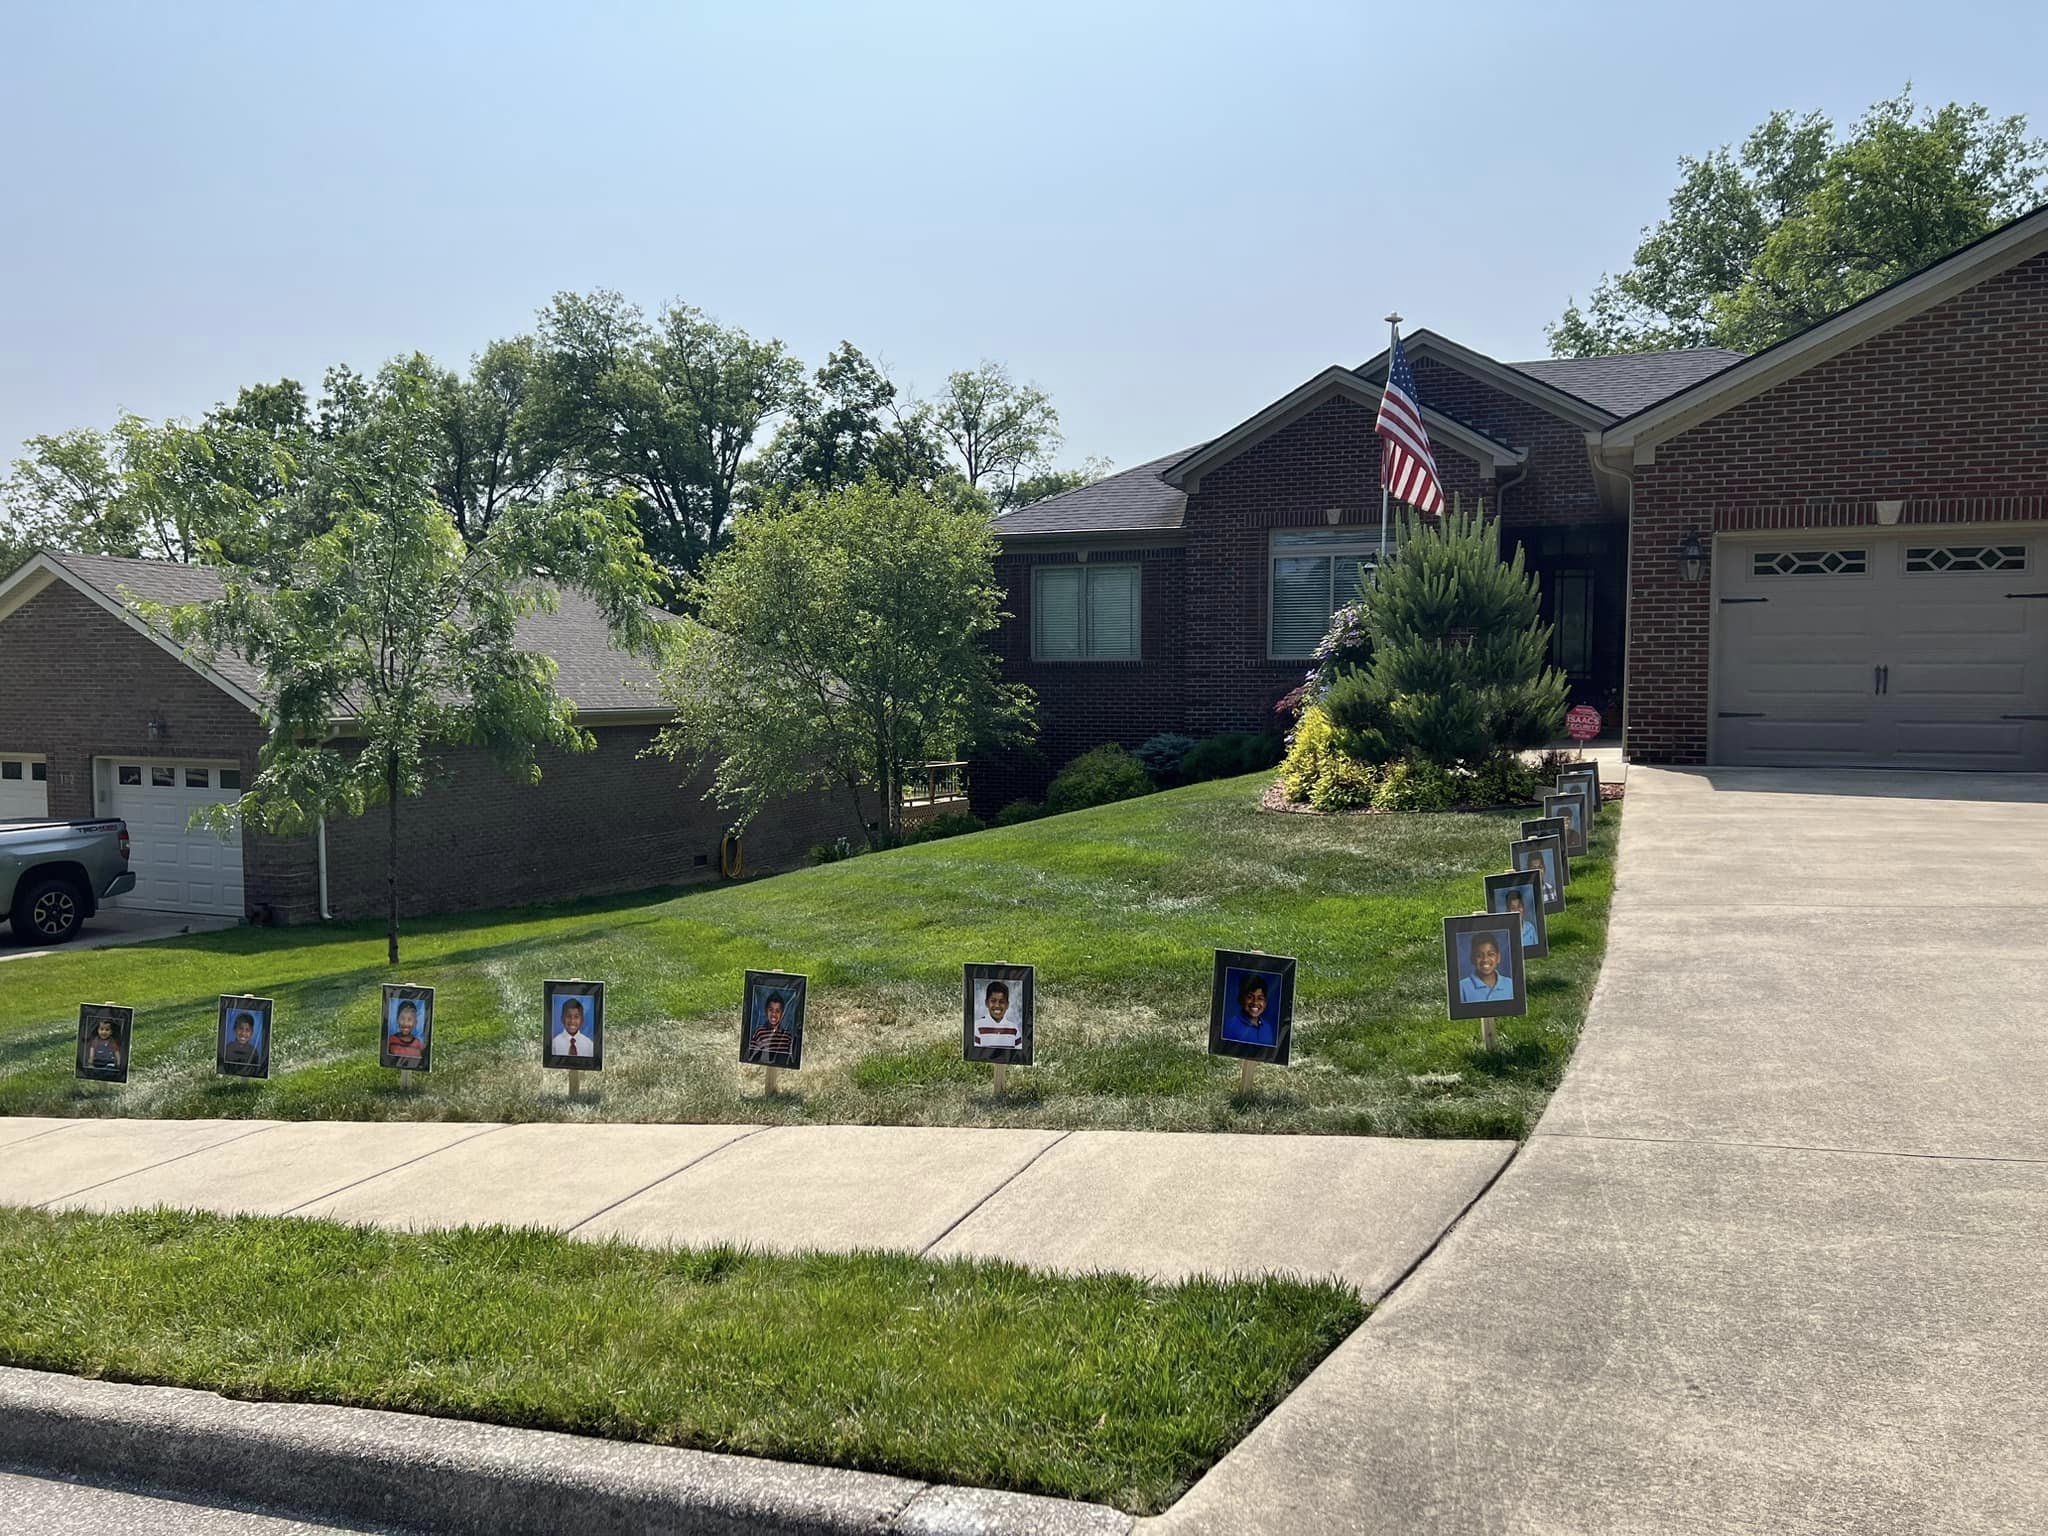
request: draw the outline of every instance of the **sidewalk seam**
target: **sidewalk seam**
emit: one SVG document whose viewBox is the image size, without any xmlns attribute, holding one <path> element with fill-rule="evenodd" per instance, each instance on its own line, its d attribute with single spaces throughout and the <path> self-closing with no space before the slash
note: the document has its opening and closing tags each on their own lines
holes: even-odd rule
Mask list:
<svg viewBox="0 0 2048 1536">
<path fill-rule="evenodd" d="M 495 1132 L 507 1129 L 507 1124 L 486 1126 L 470 1135 L 461 1137 L 325 1192 L 301 1201 L 275 1214 L 280 1217 L 287 1217 L 309 1206 L 334 1197 L 384 1176 L 410 1166 L 454 1147 L 467 1144 Z M 378 1122 L 361 1122 L 368 1126 Z"/>
<path fill-rule="evenodd" d="M 45 1209 L 62 1200 L 68 1200 L 115 1182 L 159 1169 L 177 1162 L 236 1143 L 278 1128 L 282 1122 L 268 1122 L 246 1131 L 135 1169 L 126 1170 L 121 1173 L 35 1203 L 33 1208 Z"/>
<path fill-rule="evenodd" d="M 1712 1138 L 1666 1137 L 1583 1131 L 1544 1131 L 1539 1128 L 1534 1134 L 1554 1139 L 1577 1139 L 1678 1146 L 1715 1147 L 1945 1161 L 1961 1161 L 2048 1166 L 2048 1157 L 2029 1157 L 1983 1154 L 1932 1152 L 1887 1148 L 1864 1148 Z"/>
<path fill-rule="evenodd" d="M 648 1183 L 612 1201 L 560 1231 L 563 1236 L 572 1235 L 588 1224 L 730 1148 L 777 1127 L 768 1125 L 759 1125 L 712 1147 Z"/>
<path fill-rule="evenodd" d="M 952 1234 L 996 1196 L 1011 1185 L 1048 1153 L 1074 1134 L 1073 1129 L 1064 1131 L 1037 1151 L 1011 1174 L 986 1193 L 928 1243 L 917 1251 L 919 1257 L 928 1257 L 936 1246 Z"/>
<path fill-rule="evenodd" d="M 0 1145 L 0 1151 L 9 1151 L 44 1137 L 88 1122 L 83 1119 L 73 1118 L 62 1120 L 56 1124 L 18 1140 Z"/>
<path fill-rule="evenodd" d="M 1371 1312 L 1361 1327 L 1369 1326 L 1372 1319 L 1395 1293 L 1462 1223 L 1473 1209 L 1487 1196 L 1518 1158 L 1524 1143 L 1516 1143 L 1494 1171 L 1442 1228 L 1436 1236 L 1371 1302 Z"/>
</svg>

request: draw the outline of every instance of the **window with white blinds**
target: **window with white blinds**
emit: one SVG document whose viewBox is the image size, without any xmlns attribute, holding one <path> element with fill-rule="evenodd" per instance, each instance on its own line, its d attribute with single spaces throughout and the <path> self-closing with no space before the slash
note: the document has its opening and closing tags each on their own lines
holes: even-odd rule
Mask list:
<svg viewBox="0 0 2048 1536">
<path fill-rule="evenodd" d="M 1327 631 L 1334 611 L 1357 600 L 1361 581 L 1375 566 L 1379 548 L 1377 532 L 1366 533 L 1358 529 L 1277 530 L 1271 534 L 1269 600 L 1269 655 L 1275 659 L 1309 659 Z"/>
<path fill-rule="evenodd" d="M 1140 657 L 1141 609 L 1141 568 L 1132 561 L 1038 567 L 1033 572 L 1032 655 L 1040 661 L 1098 660 L 1132 660 Z"/>
</svg>

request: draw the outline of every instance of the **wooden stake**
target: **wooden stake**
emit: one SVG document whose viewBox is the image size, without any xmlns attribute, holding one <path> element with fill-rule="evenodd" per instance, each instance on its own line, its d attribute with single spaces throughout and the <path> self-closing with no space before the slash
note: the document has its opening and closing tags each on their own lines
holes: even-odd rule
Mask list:
<svg viewBox="0 0 2048 1536">
<path fill-rule="evenodd" d="M 571 1067 L 568 1072 L 568 1098 L 575 1099 L 580 1097 L 581 1081 L 582 1074 L 581 1070 Z"/>
<path fill-rule="evenodd" d="M 768 1097 L 775 1097 L 779 1092 L 779 1068 L 771 1065 L 765 1068 L 765 1092 Z"/>
<path fill-rule="evenodd" d="M 1495 1018 L 1485 1017 L 1480 1020 L 1482 1035 L 1482 1045 L 1484 1050 L 1490 1052 L 1498 1049 L 1498 1039 Z"/>
<path fill-rule="evenodd" d="M 1256 1063 L 1251 1058 L 1243 1058 L 1241 1062 L 1241 1094 L 1246 1097 L 1250 1097 L 1254 1090 L 1254 1072 Z"/>
<path fill-rule="evenodd" d="M 998 1099 L 1002 1099 L 1006 1096 L 1007 1088 L 1008 1064 L 1004 1062 L 998 1062 L 993 1064 L 993 1088 L 994 1096 Z"/>
</svg>

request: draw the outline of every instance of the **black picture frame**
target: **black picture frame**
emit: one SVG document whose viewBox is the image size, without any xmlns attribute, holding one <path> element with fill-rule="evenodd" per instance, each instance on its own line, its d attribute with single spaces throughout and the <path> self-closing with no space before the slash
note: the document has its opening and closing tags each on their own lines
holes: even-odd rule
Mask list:
<svg viewBox="0 0 2048 1536">
<path fill-rule="evenodd" d="M 1028 1066 L 1033 1060 L 1035 1021 L 1035 966 L 970 962 L 963 967 L 963 1056 L 966 1061 Z M 1005 1005 L 1000 1019 L 986 1012 L 985 999 L 990 984 L 1006 989 Z M 1016 1030 L 1013 1044 L 1001 1044 L 988 1035 L 1008 1029 Z"/>
<path fill-rule="evenodd" d="M 1562 886 L 1569 887 L 1573 878 L 1570 866 L 1569 829 L 1563 817 L 1547 816 L 1522 821 L 1519 832 L 1524 840 L 1554 835 L 1558 838 L 1564 858 L 1564 866 L 1560 873 Z"/>
<path fill-rule="evenodd" d="M 1588 783 L 1592 810 L 1595 820 L 1602 803 L 1600 769 L 1597 761 L 1589 760 L 1582 763 L 1573 764 L 1560 770 L 1557 777 L 1558 788 L 1562 791 L 1570 782 L 1581 781 Z"/>
<path fill-rule="evenodd" d="M 1515 870 L 1539 869 L 1547 862 L 1554 867 L 1563 866 L 1568 860 L 1561 837 L 1551 836 L 1521 839 L 1510 843 L 1510 865 Z M 1547 916 L 1563 912 L 1566 906 L 1564 878 L 1560 875 L 1554 880 L 1545 880 L 1544 909 Z"/>
<path fill-rule="evenodd" d="M 1218 949 L 1214 955 L 1209 1043 L 1209 1054 L 1285 1066 L 1291 1058 L 1292 1013 L 1295 1000 L 1297 962 L 1293 957 Z M 1270 1042 L 1245 1038 L 1242 993 L 1254 978 L 1261 983 L 1266 998 L 1260 1012 L 1272 1018 Z"/>
<path fill-rule="evenodd" d="M 1553 819 L 1564 822 L 1566 851 L 1569 856 L 1580 857 L 1587 853 L 1589 845 L 1589 828 L 1586 817 L 1586 800 L 1583 793 L 1575 791 L 1570 793 L 1559 792 L 1544 794 L 1542 801 L 1546 820 Z"/>
<path fill-rule="evenodd" d="M 801 1070 L 808 978 L 790 973 L 748 970 L 745 974 L 739 1036 L 740 1059 L 742 1064 L 790 1070 Z M 780 996 L 779 1030 L 787 1039 L 786 1047 L 757 1048 L 752 1043 L 755 1036 L 769 1031 L 770 1001 Z"/>
<path fill-rule="evenodd" d="M 542 1066 L 547 1069 L 603 1071 L 606 983 L 572 978 L 544 981 L 541 1026 Z M 588 1052 L 556 1051 L 557 1041 L 567 1035 L 564 1016 L 567 1003 L 580 1004 L 576 1039 L 589 1047 Z"/>
<path fill-rule="evenodd" d="M 405 1072 L 431 1072 L 434 1047 L 434 1010 L 435 990 L 431 987 L 386 983 L 382 989 L 382 1006 L 379 1019 L 379 1066 Z M 407 1003 L 413 1006 L 415 1028 L 412 1034 L 419 1050 L 414 1054 L 398 1040 L 401 1011 Z"/>
<path fill-rule="evenodd" d="M 1570 774 L 1560 774 L 1558 781 L 1557 793 L 1565 795 L 1575 795 L 1582 801 L 1585 813 L 1585 826 L 1588 841 L 1596 829 L 1599 804 L 1597 785 L 1584 775 Z"/>
<path fill-rule="evenodd" d="M 265 1080 L 270 1074 L 274 1012 L 273 999 L 245 995 L 222 995 L 219 999 L 216 1035 L 216 1075 Z M 235 1030 L 245 1018 L 251 1024 L 250 1039 L 244 1043 L 236 1037 Z"/>
<path fill-rule="evenodd" d="M 128 1080 L 131 1055 L 134 1012 L 132 1008 L 114 1004 L 85 1004 L 80 1007 L 77 1040 L 75 1076 L 84 1080 L 125 1084 Z M 109 1026 L 108 1047 L 102 1049 L 98 1034 L 103 1021 Z"/>
<path fill-rule="evenodd" d="M 1547 913 L 1543 902 L 1541 876 L 1534 868 L 1491 874 L 1484 877 L 1484 910 L 1488 915 L 1513 916 L 1506 904 L 1511 893 L 1520 894 L 1523 900 L 1524 929 L 1521 938 L 1525 961 L 1548 958 Z"/>
<path fill-rule="evenodd" d="M 1519 927 L 1499 914 L 1476 914 L 1443 918 L 1447 1010 L 1452 1020 L 1515 1017 L 1527 1013 L 1527 974 Z M 1483 940 L 1491 940 L 1498 958 L 1494 984 L 1508 983 L 1505 995 L 1475 997 L 1470 989 L 1481 980 L 1472 960 Z"/>
</svg>

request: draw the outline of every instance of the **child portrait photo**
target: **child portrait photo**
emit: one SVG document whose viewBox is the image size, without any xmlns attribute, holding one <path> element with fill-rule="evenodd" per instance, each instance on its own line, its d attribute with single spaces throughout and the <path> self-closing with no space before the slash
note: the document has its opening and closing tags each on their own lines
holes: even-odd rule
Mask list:
<svg viewBox="0 0 2048 1536">
<path fill-rule="evenodd" d="M 1548 957 L 1547 917 L 1544 909 L 1540 874 L 1534 870 L 1519 870 L 1485 876 L 1485 912 L 1514 918 L 1520 926 L 1524 959 L 1539 959 Z"/>
<path fill-rule="evenodd" d="M 1527 1012 L 1520 925 L 1491 914 L 1444 918 L 1448 1016 L 1454 1020 L 1517 1016 Z"/>
<path fill-rule="evenodd" d="M 1590 761 L 1561 769 L 1557 777 L 1557 784 L 1560 792 L 1568 792 L 1572 784 L 1582 782 L 1586 785 L 1589 798 L 1589 810 L 1597 812 L 1601 797 L 1600 769 L 1597 762 Z"/>
<path fill-rule="evenodd" d="M 801 1068 L 807 978 L 801 975 L 746 971 L 740 1046 L 741 1060 L 744 1064 L 794 1070 Z"/>
<path fill-rule="evenodd" d="M 133 1009 L 111 1004 L 81 1005 L 79 1018 L 76 1077 L 105 1082 L 125 1083 L 128 1079 Z"/>
<path fill-rule="evenodd" d="M 398 984 L 385 984 L 383 991 L 383 1010 L 380 1031 L 380 1066 L 397 1070 L 424 1072 L 431 1069 L 434 989 Z"/>
<path fill-rule="evenodd" d="M 1526 840 L 1555 836 L 1558 840 L 1560 853 L 1559 866 L 1556 872 L 1561 886 L 1569 887 L 1572 878 L 1569 853 L 1569 828 L 1563 816 L 1547 816 L 1522 822 L 1520 829 L 1521 837 Z"/>
<path fill-rule="evenodd" d="M 1035 967 L 1028 966 L 970 963 L 965 966 L 964 1029 L 963 1045 L 965 1060 L 1016 1065 L 1032 1064 Z"/>
<path fill-rule="evenodd" d="M 220 998 L 217 1032 L 217 1074 L 262 1079 L 269 1077 L 271 1025 L 274 1002 L 266 998 L 224 995 Z"/>
<path fill-rule="evenodd" d="M 1552 819 L 1563 822 L 1567 856 L 1583 856 L 1588 852 L 1589 832 L 1583 796 L 1579 792 L 1546 794 L 1542 801 L 1546 820 Z"/>
<path fill-rule="evenodd" d="M 1536 872 L 1540 880 L 1543 910 L 1548 915 L 1554 915 L 1565 910 L 1564 882 L 1562 868 L 1566 860 L 1561 837 L 1554 835 L 1524 839 L 1510 843 L 1510 862 L 1512 870 Z"/>
<path fill-rule="evenodd" d="M 544 983 L 543 1030 L 543 1067 L 593 1071 L 602 1070 L 605 983 L 576 980 L 552 980 Z"/>
<path fill-rule="evenodd" d="M 1295 959 L 1258 953 L 1217 950 L 1214 961 L 1209 1054 L 1287 1065 L 1291 1051 L 1291 1023 L 1296 966 Z"/>
</svg>

